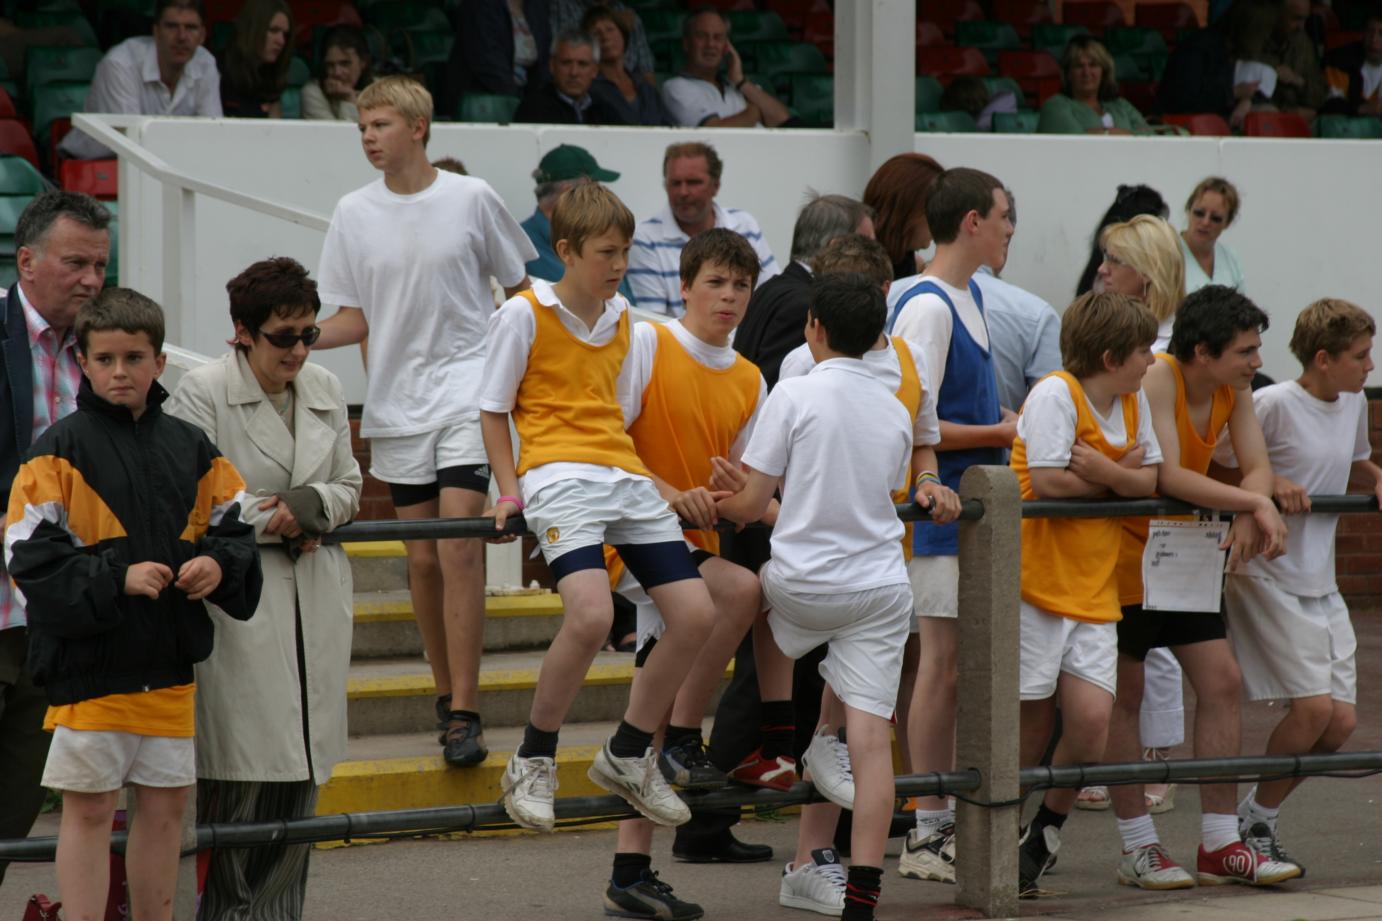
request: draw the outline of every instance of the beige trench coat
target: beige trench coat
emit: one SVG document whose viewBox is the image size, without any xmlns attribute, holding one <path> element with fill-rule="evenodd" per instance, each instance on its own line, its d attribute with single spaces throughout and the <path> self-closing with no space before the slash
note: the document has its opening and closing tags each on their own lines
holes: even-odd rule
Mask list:
<svg viewBox="0 0 1382 921">
<path fill-rule="evenodd" d="M 291 562 L 279 538 L 262 533 L 272 512 L 260 512 L 253 501 L 243 512 L 258 532 L 265 583 L 257 612 L 248 622 L 237 622 L 212 609 L 216 630 L 213 654 L 197 667 L 196 769 L 200 778 L 239 781 L 327 781 L 346 747 L 346 692 L 353 623 L 352 576 L 344 551 L 328 544 Z M 186 375 L 164 408 L 203 429 L 244 478 L 251 493 L 266 495 L 309 484 L 320 496 L 332 528 L 348 522 L 358 511 L 363 478 L 351 450 L 346 404 L 340 382 L 331 372 L 308 361 L 293 383 L 295 438 L 281 421 L 240 352 L 233 352 Z M 297 641 L 300 619 L 302 648 Z"/>
</svg>

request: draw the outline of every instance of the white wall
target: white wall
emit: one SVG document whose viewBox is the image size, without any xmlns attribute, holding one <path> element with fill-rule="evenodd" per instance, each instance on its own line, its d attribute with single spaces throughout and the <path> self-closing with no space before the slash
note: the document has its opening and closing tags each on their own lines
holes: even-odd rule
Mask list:
<svg viewBox="0 0 1382 921">
<path fill-rule="evenodd" d="M 1121 183 L 1145 182 L 1161 191 L 1175 211 L 1198 179 L 1217 172 L 1235 181 L 1245 199 L 1239 220 L 1224 238 L 1240 255 L 1249 294 L 1275 317 L 1267 337 L 1266 372 L 1281 378 L 1296 373 L 1285 347 L 1294 315 L 1311 300 L 1326 294 L 1351 298 L 1370 309 L 1382 302 L 1376 217 L 1382 144 L 1370 142 L 938 135 L 916 135 L 917 147 L 947 166 L 969 165 L 992 171 L 1015 191 L 1020 221 L 1005 276 L 1064 309 L 1087 257 L 1091 231 Z M 789 250 L 792 224 L 807 189 L 859 195 L 867 179 L 867 142 L 858 133 L 595 129 L 438 125 L 428 149 L 432 156 L 453 155 L 493 185 L 519 220 L 533 212 L 531 173 L 542 153 L 563 142 L 581 144 L 622 177 L 611 186 L 641 219 L 665 204 L 660 187 L 661 152 L 669 142 L 711 137 L 727 163 L 719 201 L 754 213 L 781 260 Z M 149 119 L 130 132 L 167 163 L 194 176 L 328 216 L 341 195 L 376 176 L 361 154 L 353 124 Z M 220 354 L 229 331 L 223 284 L 247 264 L 270 255 L 291 255 L 315 269 L 322 234 L 199 197 L 196 212 L 197 307 L 182 311 L 179 345 L 208 354 Z M 122 281 L 162 298 L 161 200 L 156 182 L 129 182 L 131 169 L 122 173 Z M 352 401 L 364 394 L 358 358 L 353 349 L 316 356 L 344 377 Z"/>
</svg>

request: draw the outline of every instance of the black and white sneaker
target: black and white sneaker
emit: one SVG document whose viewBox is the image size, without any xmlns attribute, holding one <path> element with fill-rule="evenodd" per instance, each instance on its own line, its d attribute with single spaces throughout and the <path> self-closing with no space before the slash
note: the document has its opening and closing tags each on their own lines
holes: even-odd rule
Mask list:
<svg viewBox="0 0 1382 921">
<path fill-rule="evenodd" d="M 1032 826 L 1028 826 L 1023 832 L 1019 844 L 1019 898 L 1033 898 L 1039 894 L 1038 883 L 1042 875 L 1054 864 L 1056 854 L 1060 846 L 1059 832 L 1055 827 L 1048 825 L 1042 827 L 1040 834 L 1033 834 Z"/>
<path fill-rule="evenodd" d="M 707 753 L 702 739 L 697 735 L 675 745 L 664 747 L 659 757 L 659 767 L 663 776 L 669 783 L 688 790 L 713 790 L 725 787 L 728 783 L 728 775 L 713 764 Z"/>
<path fill-rule="evenodd" d="M 902 853 L 899 858 L 898 873 L 907 878 L 951 883 L 955 882 L 955 824 L 948 822 L 927 838 L 920 838 L 915 828 L 907 834 Z"/>
<path fill-rule="evenodd" d="M 1290 864 L 1300 868 L 1300 872 L 1297 878 L 1303 878 L 1306 874 L 1304 866 L 1290 856 L 1281 844 L 1277 833 L 1265 822 L 1258 821 L 1247 825 L 1241 833 L 1244 842 L 1250 849 L 1279 863 Z"/>
<path fill-rule="evenodd" d="M 693 921 L 702 917 L 705 911 L 698 904 L 682 901 L 674 895 L 672 887 L 659 879 L 656 871 L 644 870 L 642 878 L 638 882 L 621 889 L 611 883 L 607 889 L 604 898 L 604 911 L 607 916 L 640 919 L 656 919 L 660 921 Z"/>
<path fill-rule="evenodd" d="M 614 756 L 607 741 L 597 754 L 587 772 L 589 779 L 602 788 L 624 799 L 644 816 L 660 826 L 675 826 L 684 824 L 691 819 L 690 809 L 665 781 L 658 766 L 658 755 L 652 747 L 648 747 L 642 756 L 626 758 Z"/>
</svg>

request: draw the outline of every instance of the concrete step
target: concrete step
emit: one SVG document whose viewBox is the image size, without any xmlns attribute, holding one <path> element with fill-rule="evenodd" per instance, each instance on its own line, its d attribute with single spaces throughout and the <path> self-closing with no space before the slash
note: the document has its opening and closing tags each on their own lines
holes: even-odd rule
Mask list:
<svg viewBox="0 0 1382 921">
<path fill-rule="evenodd" d="M 369 541 L 365 542 L 349 542 L 342 544 L 351 566 L 354 590 L 358 593 L 393 591 L 407 588 L 408 582 L 405 548 L 402 541 Z"/>
<path fill-rule="evenodd" d="M 408 593 L 401 590 L 356 593 L 354 607 L 355 614 L 352 653 L 354 659 L 409 656 L 421 658 L 423 649 Z M 560 626 L 562 610 L 560 597 L 554 593 L 531 595 L 500 595 L 487 597 L 484 645 L 486 651 L 547 648 Z"/>
<path fill-rule="evenodd" d="M 348 688 L 348 723 L 351 736 L 362 736 L 422 732 L 435 728 L 435 684 L 426 665 L 413 657 L 358 660 L 352 663 Z M 487 727 L 524 726 L 528 717 L 543 651 L 486 653 L 481 665 L 479 707 Z M 632 654 L 600 652 L 587 674 L 584 686 L 568 715 L 568 723 L 618 720 L 624 712 L 634 671 Z"/>
</svg>

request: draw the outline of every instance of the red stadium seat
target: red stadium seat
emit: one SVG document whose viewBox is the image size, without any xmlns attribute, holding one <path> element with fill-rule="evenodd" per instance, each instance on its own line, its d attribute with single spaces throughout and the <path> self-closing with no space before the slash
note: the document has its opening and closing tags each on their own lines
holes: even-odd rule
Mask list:
<svg viewBox="0 0 1382 921">
<path fill-rule="evenodd" d="M 1227 136 L 1232 133 L 1227 121 L 1221 115 L 1210 113 L 1199 113 L 1195 114 L 1167 114 L 1163 116 L 1163 121 L 1168 124 L 1180 126 L 1189 130 L 1192 135 L 1205 136 Z"/>
<path fill-rule="evenodd" d="M 830 13 L 830 7 L 826 0 L 767 0 L 766 9 L 779 15 L 787 25 L 790 32 L 804 32 L 808 27 L 811 14 Z"/>
<path fill-rule="evenodd" d="M 1122 7 L 1111 0 L 1066 0 L 1062 7 L 1062 22 L 1067 25 L 1075 25 L 1087 27 L 1093 35 L 1102 36 L 1108 27 L 1128 25 Z"/>
<path fill-rule="evenodd" d="M 1133 81 L 1120 81 L 1119 86 L 1120 95 L 1136 108 L 1143 116 L 1159 111 L 1159 102 L 1157 96 L 1157 85 L 1155 81 Z"/>
<path fill-rule="evenodd" d="M 206 25 L 210 25 L 220 22 L 233 22 L 243 4 L 243 0 L 206 0 L 204 5 Z"/>
<path fill-rule="evenodd" d="M 1134 23 L 1137 27 L 1157 29 L 1168 43 L 1173 43 L 1181 31 L 1196 29 L 1200 26 L 1197 15 L 1192 7 L 1177 0 L 1174 2 L 1152 2 L 1138 3 L 1134 9 Z"/>
<path fill-rule="evenodd" d="M 919 22 L 932 22 L 940 26 L 947 36 L 954 36 L 957 21 L 982 20 L 987 17 L 983 9 L 976 0 L 919 0 L 917 7 L 917 17 Z"/>
<path fill-rule="evenodd" d="M 82 192 L 104 200 L 115 200 L 118 196 L 118 159 L 105 159 L 103 160 L 64 160 L 59 170 L 60 185 L 64 190 Z"/>
<path fill-rule="evenodd" d="M 1038 108 L 1048 97 L 1061 92 L 1061 76 L 1059 63 L 1055 57 L 1045 51 L 1001 51 L 998 56 L 998 71 L 1001 75 L 1015 80 L 1033 105 Z"/>
<path fill-rule="evenodd" d="M 802 33 L 802 41 L 819 45 L 822 42 L 834 43 L 834 14 L 828 11 L 814 11 L 806 16 Z"/>
<path fill-rule="evenodd" d="M 0 153 L 19 156 L 29 161 L 37 170 L 40 166 L 37 149 L 31 134 L 26 126 L 19 120 L 11 119 L 0 119 Z"/>
<path fill-rule="evenodd" d="M 359 27 L 363 24 L 358 10 L 347 0 L 292 0 L 290 7 L 292 11 L 295 33 L 295 44 L 299 46 L 310 45 L 313 29 L 320 26 L 349 25 Z"/>
<path fill-rule="evenodd" d="M 1344 46 L 1361 42 L 1363 38 L 1363 33 L 1359 32 L 1331 31 L 1326 34 L 1324 44 L 1327 51 L 1331 51 Z"/>
<path fill-rule="evenodd" d="M 20 117 L 13 100 L 7 91 L 2 87 L 0 87 L 0 118 L 12 119 L 16 119 Z"/>
<path fill-rule="evenodd" d="M 990 69 L 983 53 L 978 49 L 970 47 L 942 46 L 918 47 L 916 57 L 917 73 L 922 75 L 941 76 L 952 76 L 967 75 L 984 76 L 990 74 Z"/>
<path fill-rule="evenodd" d="M 712 7 L 724 12 L 743 10 L 751 11 L 755 9 L 754 0 L 708 0 L 703 5 Z"/>
<path fill-rule="evenodd" d="M 925 21 L 917 23 L 916 32 L 916 47 L 934 46 L 947 44 L 944 33 L 940 27 L 934 23 Z"/>
<path fill-rule="evenodd" d="M 1309 138 L 1313 136 L 1309 122 L 1303 117 L 1294 113 L 1272 112 L 1251 112 L 1246 117 L 1244 124 L 1244 134 L 1252 137 Z"/>
<path fill-rule="evenodd" d="M 1012 24 L 1023 39 L 1029 39 L 1034 24 L 1051 23 L 1053 19 L 1049 6 L 1044 0 L 995 0 L 995 19 Z"/>
</svg>

